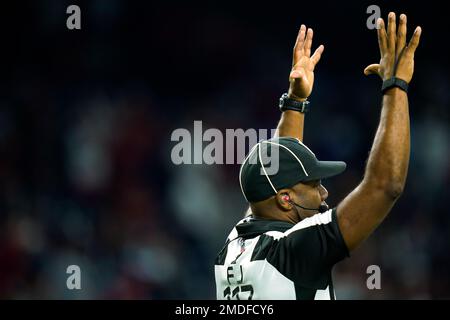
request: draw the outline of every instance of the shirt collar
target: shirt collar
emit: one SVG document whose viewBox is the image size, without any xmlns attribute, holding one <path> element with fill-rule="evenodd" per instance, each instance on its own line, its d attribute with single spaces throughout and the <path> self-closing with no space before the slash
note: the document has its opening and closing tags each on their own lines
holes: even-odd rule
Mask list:
<svg viewBox="0 0 450 320">
<path fill-rule="evenodd" d="M 236 229 L 239 237 L 249 238 L 254 237 L 269 231 L 275 231 L 284 232 L 293 227 L 295 225 L 288 222 L 277 220 L 271 220 L 256 218 L 253 216 L 249 216 L 236 225 Z"/>
</svg>

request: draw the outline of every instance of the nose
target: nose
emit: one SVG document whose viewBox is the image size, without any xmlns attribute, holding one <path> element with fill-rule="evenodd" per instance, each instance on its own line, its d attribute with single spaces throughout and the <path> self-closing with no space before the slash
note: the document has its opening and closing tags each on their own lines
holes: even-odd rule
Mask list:
<svg viewBox="0 0 450 320">
<path fill-rule="evenodd" d="M 328 192 L 326 188 L 322 185 L 320 185 L 319 190 L 320 195 L 321 199 L 322 202 L 326 200 L 328 197 Z"/>
</svg>

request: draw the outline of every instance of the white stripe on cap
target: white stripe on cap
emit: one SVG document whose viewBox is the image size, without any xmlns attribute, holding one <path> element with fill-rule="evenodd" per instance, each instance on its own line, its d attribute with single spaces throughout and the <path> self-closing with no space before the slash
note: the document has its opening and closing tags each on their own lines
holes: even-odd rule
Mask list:
<svg viewBox="0 0 450 320">
<path fill-rule="evenodd" d="M 246 158 L 244 160 L 241 166 L 239 174 L 239 179 L 241 190 L 247 202 L 249 202 L 245 194 L 242 184 L 242 180 L 241 176 L 243 167 L 245 163 L 249 158 L 258 145 L 260 143 L 258 143 L 254 146 L 253 146 Z"/>
<path fill-rule="evenodd" d="M 269 182 L 271 186 L 275 193 L 276 195 L 277 193 L 277 191 L 273 185 L 267 173 L 262 161 L 261 154 L 261 143 L 258 143 L 259 147 L 259 151 L 258 156 L 259 154 L 260 163 L 265 175 Z"/>
<path fill-rule="evenodd" d="M 242 169 L 245 163 L 249 158 L 251 155 L 257 148 L 259 145 L 259 150 L 258 154 L 261 166 L 266 177 L 268 181 L 275 193 L 277 195 L 277 191 L 270 179 L 263 164 L 261 157 L 261 143 L 266 143 L 275 145 L 280 146 L 284 148 L 293 155 L 293 156 L 299 163 L 302 169 L 306 176 L 309 176 L 303 164 L 299 158 L 287 147 L 283 145 L 274 142 L 268 141 L 263 141 L 258 143 L 252 148 L 247 156 L 244 160 L 241 166 L 239 174 L 239 179 L 241 190 L 247 202 L 249 202 L 245 194 L 242 184 Z M 301 144 L 315 156 L 313 152 L 298 139 L 296 140 Z"/>
<path fill-rule="evenodd" d="M 283 145 L 273 142 L 268 141 L 264 141 L 262 142 L 272 144 L 280 146 L 284 148 L 291 153 L 294 157 L 299 163 L 302 169 L 306 176 L 309 176 L 303 165 L 303 164 L 299 158 L 287 147 Z"/>
</svg>

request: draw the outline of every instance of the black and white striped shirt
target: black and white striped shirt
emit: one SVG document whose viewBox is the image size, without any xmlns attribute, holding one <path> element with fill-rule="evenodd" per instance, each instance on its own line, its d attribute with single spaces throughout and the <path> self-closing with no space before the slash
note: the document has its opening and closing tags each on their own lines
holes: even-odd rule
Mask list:
<svg viewBox="0 0 450 320">
<path fill-rule="evenodd" d="M 337 223 L 336 208 L 323 213 L 307 218 L 296 224 L 280 221 L 258 219 L 251 216 L 241 220 L 232 230 L 223 249 L 218 255 L 215 262 L 215 275 L 217 299 L 264 299 L 268 300 L 317 299 L 335 299 L 332 278 L 332 268 L 335 264 L 349 255 Z"/>
</svg>

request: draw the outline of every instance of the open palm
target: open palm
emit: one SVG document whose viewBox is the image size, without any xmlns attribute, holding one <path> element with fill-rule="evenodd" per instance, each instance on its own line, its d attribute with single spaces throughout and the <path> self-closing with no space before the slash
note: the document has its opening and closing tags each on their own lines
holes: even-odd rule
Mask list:
<svg viewBox="0 0 450 320">
<path fill-rule="evenodd" d="M 311 57 L 311 50 L 313 35 L 313 30 L 310 28 L 307 30 L 305 25 L 302 25 L 299 31 L 294 48 L 293 55 L 293 64 L 289 79 L 290 83 L 289 94 L 290 97 L 295 99 L 302 100 L 308 98 L 312 91 L 314 82 L 314 71 L 315 67 L 319 61 L 325 47 L 322 45 L 317 48 Z"/>
</svg>

